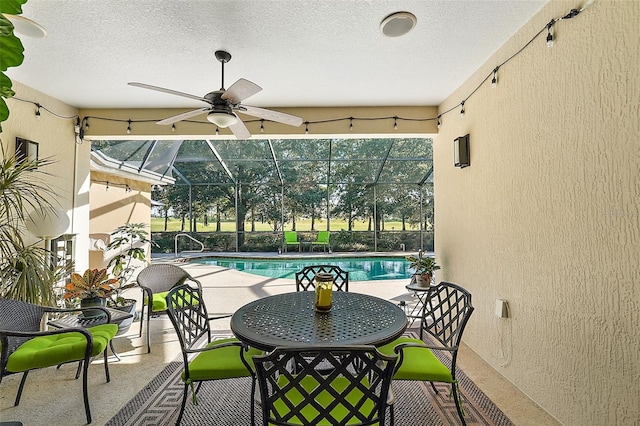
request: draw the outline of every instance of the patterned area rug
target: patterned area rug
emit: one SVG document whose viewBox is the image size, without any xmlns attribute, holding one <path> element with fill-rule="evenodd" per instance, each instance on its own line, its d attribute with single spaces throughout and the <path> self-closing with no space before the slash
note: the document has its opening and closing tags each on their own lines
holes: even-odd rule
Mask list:
<svg viewBox="0 0 640 426">
<path fill-rule="evenodd" d="M 183 390 L 183 384 L 180 378 L 183 364 L 180 357 L 167 365 L 160 374 L 156 377 L 121 409 L 114 417 L 107 422 L 105 426 L 136 425 L 174 425 L 178 416 Z M 199 425 L 250 426 L 250 398 L 251 382 L 250 378 L 211 381 L 203 384 L 198 394 L 198 405 L 193 405 L 188 398 L 181 425 Z M 392 384 L 396 398 L 395 410 L 395 426 L 450 425 L 461 424 L 453 400 L 449 398 L 450 386 L 443 384 L 436 384 L 439 394 L 435 393 L 428 382 L 418 382 L 398 381 Z M 508 426 L 513 424 L 459 368 L 457 374 L 464 400 L 465 420 L 468 425 L 487 425 Z M 256 423 L 261 424 L 260 407 L 256 403 Z M 445 364 L 449 364 L 449 358 L 444 355 L 441 359 Z M 214 339 L 230 337 L 228 334 L 214 336 Z M 409 331 L 405 334 L 416 338 L 416 333 Z"/>
</svg>

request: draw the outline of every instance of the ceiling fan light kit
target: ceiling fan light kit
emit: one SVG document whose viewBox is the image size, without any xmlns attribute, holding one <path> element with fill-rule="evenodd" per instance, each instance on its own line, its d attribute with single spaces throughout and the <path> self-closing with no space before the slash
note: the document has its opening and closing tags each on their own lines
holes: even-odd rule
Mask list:
<svg viewBox="0 0 640 426">
<path fill-rule="evenodd" d="M 389 15 L 383 19 L 380 25 L 380 29 L 383 34 L 388 37 L 398 37 L 408 33 L 417 25 L 417 19 L 415 15 L 409 12 L 401 12 L 396 12 Z"/>
<path fill-rule="evenodd" d="M 233 113 L 229 113 L 221 111 L 211 111 L 207 116 L 207 120 L 214 124 L 220 128 L 226 128 L 233 125 L 237 123 L 238 119 Z"/>
<path fill-rule="evenodd" d="M 245 125 L 233 111 L 239 111 L 245 114 L 272 121 L 294 126 L 300 126 L 303 122 L 302 118 L 288 114 L 256 107 L 240 104 L 243 100 L 261 91 L 261 87 L 252 82 L 242 78 L 238 80 L 227 89 L 224 88 L 224 64 L 231 60 L 231 56 L 228 52 L 219 50 L 214 53 L 216 58 L 222 65 L 221 80 L 221 89 L 207 93 L 203 97 L 142 83 L 130 82 L 129 85 L 179 96 L 207 103 L 209 106 L 186 112 L 162 120 L 155 123 L 162 125 L 172 125 L 179 121 L 185 120 L 208 112 L 206 119 L 220 128 L 230 127 L 233 134 L 239 139 L 246 139 L 252 136 Z"/>
</svg>

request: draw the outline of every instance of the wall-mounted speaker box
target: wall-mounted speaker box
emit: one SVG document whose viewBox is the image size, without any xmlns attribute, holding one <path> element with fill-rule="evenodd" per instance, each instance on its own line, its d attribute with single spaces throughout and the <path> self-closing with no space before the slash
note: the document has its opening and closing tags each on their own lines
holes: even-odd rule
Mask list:
<svg viewBox="0 0 640 426">
<path fill-rule="evenodd" d="M 459 137 L 454 140 L 454 166 L 462 168 L 470 166 L 469 141 L 469 134 Z"/>
</svg>

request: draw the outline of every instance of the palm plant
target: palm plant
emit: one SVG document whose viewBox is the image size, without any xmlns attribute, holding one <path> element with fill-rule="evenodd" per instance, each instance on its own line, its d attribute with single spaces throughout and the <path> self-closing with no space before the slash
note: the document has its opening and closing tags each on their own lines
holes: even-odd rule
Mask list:
<svg viewBox="0 0 640 426">
<path fill-rule="evenodd" d="M 53 163 L 52 159 L 22 159 L 18 161 L 15 156 L 7 156 L 2 144 L 0 167 L 0 278 L 0 297 L 15 299 L 37 304 L 55 305 L 53 285 L 61 271 L 51 268 L 48 261 L 51 257 L 51 252 L 34 244 L 26 244 L 23 238 L 25 227 L 26 212 L 30 210 L 43 211 L 53 211 L 52 203 L 44 196 L 55 192 L 45 181 L 49 174 L 43 171 L 43 167 Z"/>
</svg>

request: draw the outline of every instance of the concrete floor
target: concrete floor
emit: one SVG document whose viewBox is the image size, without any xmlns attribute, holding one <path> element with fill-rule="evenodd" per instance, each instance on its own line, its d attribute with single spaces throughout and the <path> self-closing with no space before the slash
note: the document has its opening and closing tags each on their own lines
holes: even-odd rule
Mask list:
<svg viewBox="0 0 640 426">
<path fill-rule="evenodd" d="M 101 358 L 95 361 L 89 370 L 89 395 L 94 425 L 102 425 L 118 412 L 120 408 L 158 374 L 179 352 L 179 346 L 172 326 L 165 315 L 151 321 L 152 353 L 146 354 L 146 339 L 138 337 L 139 322 L 135 322 L 127 334 L 116 338 L 114 345 L 122 360 L 118 362 L 112 355 L 109 359 L 111 382 L 106 384 Z M 6 376 L 0 385 L 0 422 L 19 421 L 28 426 L 49 425 L 80 425 L 86 423 L 82 399 L 82 386 L 80 381 L 74 381 L 75 365 L 65 365 L 61 369 L 49 368 L 31 372 L 27 381 L 20 405 L 12 407 L 21 375 Z M 292 280 L 267 278 L 219 267 L 188 263 L 180 263 L 192 276 L 201 281 L 209 314 L 213 316 L 220 314 L 230 314 L 249 301 L 272 294 L 295 291 L 295 284 Z M 516 425 L 559 425 L 556 421 L 498 373 L 464 344 L 458 358 L 459 366 Z M 369 282 L 350 282 L 350 291 L 370 294 L 389 300 L 412 300 L 405 288 L 406 279 Z M 212 322 L 214 330 L 229 331 L 229 319 Z M 139 291 L 133 289 L 125 296 L 140 299 Z"/>
</svg>

